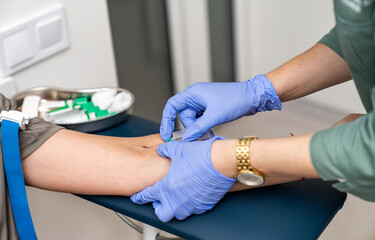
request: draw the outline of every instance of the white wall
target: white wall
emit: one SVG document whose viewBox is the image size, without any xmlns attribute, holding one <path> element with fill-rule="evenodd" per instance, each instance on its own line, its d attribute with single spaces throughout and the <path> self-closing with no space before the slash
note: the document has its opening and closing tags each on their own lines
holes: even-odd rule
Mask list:
<svg viewBox="0 0 375 240">
<path fill-rule="evenodd" d="M 329 0 L 253 0 L 247 4 L 248 20 L 249 47 L 250 63 L 246 70 L 249 78 L 259 73 L 266 73 L 277 67 L 288 60 L 306 50 L 312 46 L 333 27 L 335 22 L 334 18 L 333 1 Z M 349 82 L 339 86 L 334 87 L 304 98 L 310 101 L 346 112 L 365 112 L 361 103 L 353 83 Z"/>
<path fill-rule="evenodd" d="M 70 0 L 0 0 L 0 29 L 16 24 L 24 19 L 49 9 L 56 4 L 61 4 L 65 7 L 70 43 L 70 48 L 28 68 L 16 73 L 12 76 L 15 82 L 18 91 L 37 86 L 50 86 L 74 88 L 88 88 L 106 86 L 117 86 L 117 82 L 109 23 L 106 1 L 102 0 L 98 1 L 82 0 L 78 1 Z"/>
</svg>

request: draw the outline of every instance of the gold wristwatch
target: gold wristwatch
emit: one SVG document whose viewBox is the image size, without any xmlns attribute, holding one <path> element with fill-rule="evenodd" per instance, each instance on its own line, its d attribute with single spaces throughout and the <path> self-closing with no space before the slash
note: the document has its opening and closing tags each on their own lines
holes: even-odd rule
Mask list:
<svg viewBox="0 0 375 240">
<path fill-rule="evenodd" d="M 249 137 L 244 137 L 239 139 L 238 142 L 236 149 L 237 169 L 237 175 L 236 177 L 238 181 L 246 185 L 253 186 L 258 186 L 263 184 L 265 179 L 263 173 L 255 168 L 251 165 L 250 156 L 250 144 L 252 140 L 257 139 L 257 137 L 253 136 Z"/>
</svg>

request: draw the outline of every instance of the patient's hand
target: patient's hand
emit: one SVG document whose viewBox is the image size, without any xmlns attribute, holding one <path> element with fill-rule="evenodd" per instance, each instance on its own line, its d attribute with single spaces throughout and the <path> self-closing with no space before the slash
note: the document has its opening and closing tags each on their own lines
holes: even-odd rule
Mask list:
<svg viewBox="0 0 375 240">
<path fill-rule="evenodd" d="M 86 194 L 119 195 L 131 195 L 147 187 L 154 184 L 165 176 L 169 169 L 170 160 L 160 157 L 156 151 L 157 146 L 148 148 L 143 147 L 163 142 L 158 134 L 134 138 L 129 138 L 111 137 L 86 134 L 68 130 L 60 130 L 35 151 L 24 159 L 22 161 L 25 180 L 28 185 L 50 190 L 75 193 Z"/>
</svg>

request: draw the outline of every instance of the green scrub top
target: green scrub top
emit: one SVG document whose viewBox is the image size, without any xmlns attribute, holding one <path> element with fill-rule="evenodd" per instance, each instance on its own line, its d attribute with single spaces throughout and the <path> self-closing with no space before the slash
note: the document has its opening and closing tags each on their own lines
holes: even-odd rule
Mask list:
<svg viewBox="0 0 375 240">
<path fill-rule="evenodd" d="M 375 114 L 373 110 L 375 103 L 375 11 L 374 0 L 334 0 L 335 10 L 336 26 L 318 42 L 325 44 L 346 60 L 362 102 L 367 112 L 368 113 L 353 122 L 319 132 L 313 135 L 310 145 L 310 153 L 313 165 L 324 180 L 332 180 L 339 179 L 342 181 L 333 185 L 338 190 L 350 193 L 368 201 L 375 201 Z"/>
</svg>

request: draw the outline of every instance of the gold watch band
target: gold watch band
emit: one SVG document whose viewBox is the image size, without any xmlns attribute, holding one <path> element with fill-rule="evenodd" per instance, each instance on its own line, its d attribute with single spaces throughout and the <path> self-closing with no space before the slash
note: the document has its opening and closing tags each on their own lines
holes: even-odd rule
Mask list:
<svg viewBox="0 0 375 240">
<path fill-rule="evenodd" d="M 255 136 L 251 136 L 249 137 L 244 137 L 239 139 L 238 142 L 236 149 L 237 169 L 237 175 L 241 174 L 242 173 L 253 172 L 259 175 L 263 176 L 263 173 L 252 167 L 250 157 L 250 144 L 252 140 L 259 139 Z"/>
</svg>

